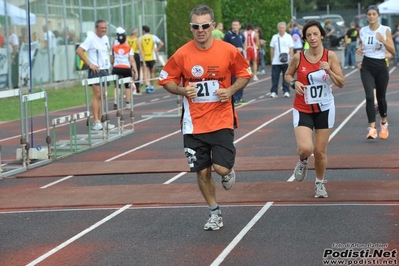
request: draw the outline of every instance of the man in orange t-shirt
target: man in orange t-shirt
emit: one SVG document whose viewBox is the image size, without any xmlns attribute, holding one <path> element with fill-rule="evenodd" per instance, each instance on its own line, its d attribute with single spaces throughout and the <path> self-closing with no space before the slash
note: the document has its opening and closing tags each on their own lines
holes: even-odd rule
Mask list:
<svg viewBox="0 0 399 266">
<path fill-rule="evenodd" d="M 200 189 L 210 209 L 209 218 L 203 230 L 219 230 L 223 225 L 220 209 L 216 201 L 215 186 L 211 175 L 212 167 L 221 177 L 221 182 L 225 190 L 229 190 L 235 182 L 235 173 L 233 169 L 236 152 L 234 144 L 234 130 L 238 125 L 238 118 L 233 104 L 232 95 L 246 86 L 251 78 L 252 74 L 248 64 L 237 48 L 230 44 L 212 37 L 212 31 L 215 27 L 213 10 L 205 5 L 200 5 L 191 10 L 191 29 L 194 39 L 183 46 L 169 59 L 160 74 L 158 84 L 163 86 L 170 93 L 183 96 L 183 113 L 181 123 L 182 131 L 184 138 L 184 149 L 191 171 L 197 172 L 197 178 Z M 238 79 L 231 85 L 232 74 Z"/>
</svg>

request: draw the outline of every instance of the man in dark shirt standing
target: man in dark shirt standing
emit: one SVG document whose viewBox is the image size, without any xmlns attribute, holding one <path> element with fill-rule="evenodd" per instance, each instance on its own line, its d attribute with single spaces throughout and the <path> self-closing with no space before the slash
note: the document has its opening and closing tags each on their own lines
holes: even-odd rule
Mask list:
<svg viewBox="0 0 399 266">
<path fill-rule="evenodd" d="M 344 69 L 347 69 L 349 65 L 349 58 L 351 58 L 351 63 L 350 67 L 353 69 L 355 68 L 356 58 L 356 49 L 357 39 L 359 35 L 358 31 L 356 28 L 356 23 L 351 21 L 350 25 L 350 29 L 348 29 L 345 35 L 345 43 L 346 47 L 345 54 L 345 60 Z"/>
<path fill-rule="evenodd" d="M 232 22 L 232 26 L 230 30 L 226 33 L 223 40 L 233 45 L 234 46 L 244 55 L 244 51 L 246 50 L 245 39 L 244 35 L 240 32 L 241 27 L 241 23 L 238 19 L 234 19 Z M 235 106 L 239 105 L 244 102 L 242 98 L 243 96 L 243 89 L 241 90 L 236 92 L 233 96 L 233 98 Z M 233 76 L 232 75 L 232 85 L 235 81 L 237 79 Z"/>
</svg>

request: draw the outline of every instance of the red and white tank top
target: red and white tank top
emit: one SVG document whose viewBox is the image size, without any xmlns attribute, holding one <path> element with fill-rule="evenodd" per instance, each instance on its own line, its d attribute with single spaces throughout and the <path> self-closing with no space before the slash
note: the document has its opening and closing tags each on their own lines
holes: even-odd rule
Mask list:
<svg viewBox="0 0 399 266">
<path fill-rule="evenodd" d="M 334 98 L 332 93 L 330 76 L 325 71 L 320 69 L 320 61 L 328 62 L 328 49 L 324 49 L 322 58 L 316 63 L 312 63 L 307 60 L 305 56 L 306 51 L 300 51 L 300 61 L 297 70 L 297 80 L 306 86 L 305 93 L 304 95 L 295 94 L 294 105 L 293 105 L 296 110 L 306 113 L 315 113 L 327 110 L 334 106 Z"/>
<path fill-rule="evenodd" d="M 253 31 L 250 33 L 246 31 L 245 34 L 246 41 L 247 45 L 247 48 L 254 49 L 256 51 L 257 47 L 256 49 L 256 41 L 255 32 Z"/>
</svg>

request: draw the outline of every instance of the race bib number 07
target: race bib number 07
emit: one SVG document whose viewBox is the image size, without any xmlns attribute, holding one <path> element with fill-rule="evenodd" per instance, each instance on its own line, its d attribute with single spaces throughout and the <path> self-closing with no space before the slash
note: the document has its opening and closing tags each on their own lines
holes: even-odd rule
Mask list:
<svg viewBox="0 0 399 266">
<path fill-rule="evenodd" d="M 212 81 L 207 81 L 197 82 L 195 83 L 196 87 L 197 97 L 192 100 L 195 103 L 202 103 L 215 102 L 220 101 L 219 97 L 217 95 L 215 91 L 219 89 L 219 85 L 218 81 L 210 80 Z"/>
<path fill-rule="evenodd" d="M 318 85 L 317 84 L 313 85 L 309 85 L 304 88 L 304 93 L 305 91 L 304 97 L 306 105 L 307 104 L 316 104 L 330 101 L 332 99 L 332 95 L 331 90 L 328 84 L 322 84 Z"/>
</svg>

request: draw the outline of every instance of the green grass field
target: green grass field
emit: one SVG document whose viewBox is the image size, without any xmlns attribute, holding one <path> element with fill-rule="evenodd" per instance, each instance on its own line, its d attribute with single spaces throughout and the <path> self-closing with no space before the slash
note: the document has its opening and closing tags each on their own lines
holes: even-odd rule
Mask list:
<svg viewBox="0 0 399 266">
<path fill-rule="evenodd" d="M 81 106 L 86 104 L 85 92 L 85 88 L 81 86 L 74 86 L 74 87 L 54 89 L 43 89 L 46 91 L 48 98 L 48 106 L 49 112 L 60 110 L 72 107 Z M 12 97 L 0 99 L 0 122 L 16 120 L 20 120 L 20 102 L 19 97 Z M 43 114 L 45 113 L 44 99 L 41 99 L 28 102 L 28 116 L 33 116 Z M 113 84 L 108 89 L 108 99 L 113 98 Z M 89 103 L 90 103 L 92 95 L 91 87 L 89 87 Z M 33 92 L 38 92 L 43 90 L 35 88 Z"/>
</svg>

